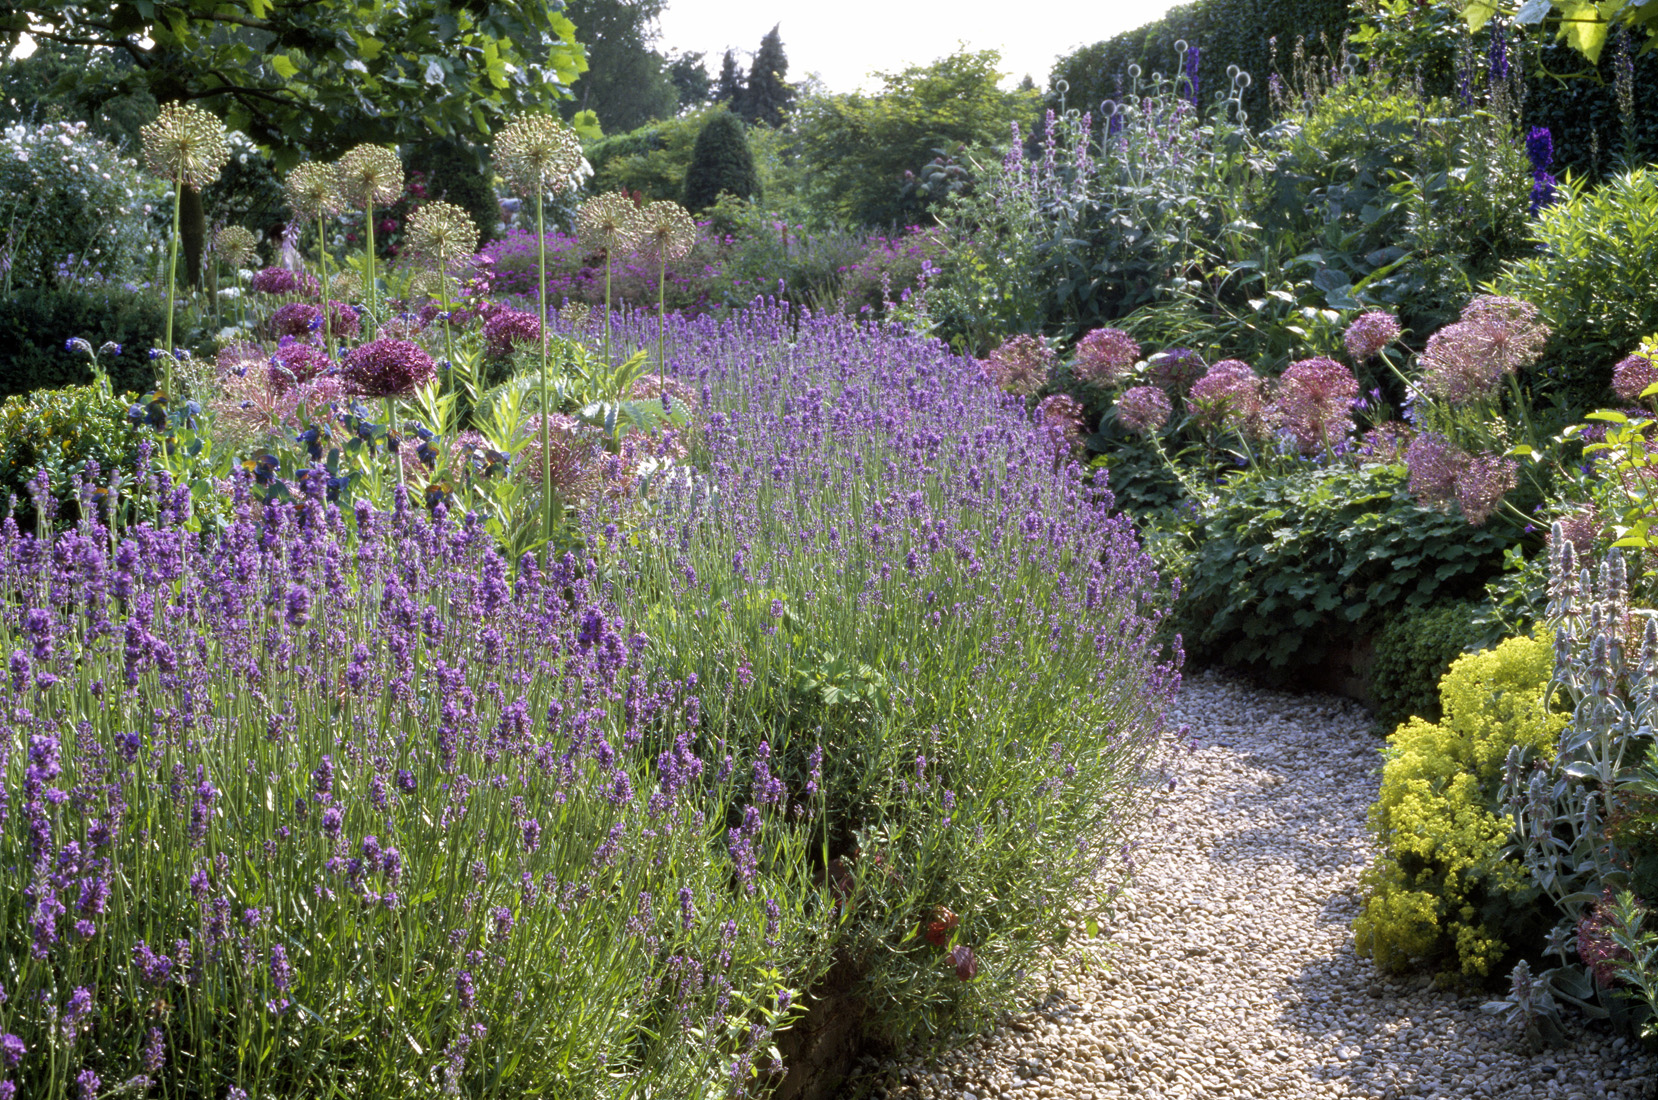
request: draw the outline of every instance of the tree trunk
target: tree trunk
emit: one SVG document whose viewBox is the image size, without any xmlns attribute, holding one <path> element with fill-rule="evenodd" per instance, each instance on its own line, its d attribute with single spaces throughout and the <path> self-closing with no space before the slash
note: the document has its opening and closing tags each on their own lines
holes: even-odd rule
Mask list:
<svg viewBox="0 0 1658 1100">
<path fill-rule="evenodd" d="M 182 192 L 181 217 L 180 229 L 183 276 L 185 285 L 192 288 L 200 287 L 206 228 L 204 208 L 200 194 L 196 189 L 186 186 Z"/>
</svg>

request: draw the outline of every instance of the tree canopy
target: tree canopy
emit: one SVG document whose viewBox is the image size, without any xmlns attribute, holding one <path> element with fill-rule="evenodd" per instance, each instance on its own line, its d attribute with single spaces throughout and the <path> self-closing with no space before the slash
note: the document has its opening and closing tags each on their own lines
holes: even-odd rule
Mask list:
<svg viewBox="0 0 1658 1100">
<path fill-rule="evenodd" d="M 1612 28 L 1619 25 L 1646 32 L 1648 39 L 1645 49 L 1649 51 L 1658 46 L 1658 0 L 1501 0 L 1462 0 L 1463 14 L 1470 30 L 1477 31 L 1494 17 L 1502 15 L 1519 25 L 1551 24 L 1557 26 L 1559 39 L 1593 63 L 1597 63 Z"/>
<path fill-rule="evenodd" d="M 329 157 L 361 142 L 392 144 L 441 137 L 486 137 L 504 117 L 521 110 L 550 109 L 587 66 L 574 26 L 557 0 L 406 0 L 368 5 L 355 0 L 85 0 L 81 2 L 28 2 L 0 0 L 0 46 L 9 54 L 26 33 L 44 50 L 68 46 L 112 51 L 130 60 L 119 80 L 100 85 L 111 96 L 146 90 L 158 103 L 176 100 L 198 103 L 269 150 L 282 168 L 308 156 Z M 79 79 L 71 71 L 59 81 Z"/>
<path fill-rule="evenodd" d="M 749 122 L 778 126 L 782 124 L 785 112 L 793 105 L 794 91 L 783 79 L 789 69 L 780 36 L 780 25 L 775 25 L 764 37 L 752 60 L 748 81 L 736 109 Z"/>
<path fill-rule="evenodd" d="M 653 48 L 659 33 L 656 25 L 666 0 L 566 0 L 565 12 L 575 24 L 577 38 L 585 48 L 589 69 L 572 85 L 573 99 L 564 109 L 567 117 L 581 110 L 593 110 L 606 133 L 629 131 L 656 119 L 672 116 L 679 106 L 679 94 L 669 71 L 669 60 Z"/>
</svg>

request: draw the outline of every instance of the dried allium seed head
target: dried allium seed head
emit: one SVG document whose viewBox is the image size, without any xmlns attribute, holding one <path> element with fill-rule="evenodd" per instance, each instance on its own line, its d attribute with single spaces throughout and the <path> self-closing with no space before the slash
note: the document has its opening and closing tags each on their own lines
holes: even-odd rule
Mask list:
<svg viewBox="0 0 1658 1100">
<path fill-rule="evenodd" d="M 328 217 L 338 213 L 341 207 L 341 198 L 338 166 L 307 161 L 295 167 L 288 175 L 284 183 L 285 196 L 290 207 L 296 215 L 309 219 Z"/>
<path fill-rule="evenodd" d="M 419 346 L 409 341 L 382 338 L 361 345 L 349 352 L 339 373 L 349 393 L 370 397 L 405 396 L 412 393 L 432 378 L 435 372 L 435 365 L 429 354 Z"/>
<path fill-rule="evenodd" d="M 690 253 L 696 242 L 696 226 L 688 212 L 679 204 L 670 200 L 657 200 L 646 205 L 641 212 L 642 234 L 640 249 L 643 256 L 654 263 L 665 263 L 680 260 Z"/>
<path fill-rule="evenodd" d="M 548 190 L 558 193 L 569 185 L 582 162 L 581 142 L 574 131 L 552 115 L 523 115 L 510 122 L 495 138 L 495 163 L 510 189 L 521 195 L 531 195 Z"/>
<path fill-rule="evenodd" d="M 565 414 L 554 413 L 547 416 L 548 448 L 551 484 L 556 492 L 568 499 L 585 499 L 597 491 L 601 480 L 601 461 L 604 457 L 600 434 L 597 430 Z M 541 415 L 531 415 L 521 430 L 527 442 L 517 455 L 515 466 L 518 476 L 532 484 L 539 484 L 543 474 L 543 460 L 541 448 Z"/>
<path fill-rule="evenodd" d="M 245 227 L 232 225 L 222 228 L 215 234 L 214 241 L 215 250 L 220 259 L 234 267 L 240 268 L 252 262 L 257 249 L 257 237 Z"/>
<path fill-rule="evenodd" d="M 186 186 L 198 191 L 214 182 L 230 157 L 225 127 L 217 118 L 198 107 L 175 102 L 164 105 L 155 121 L 141 128 L 140 133 L 143 158 L 151 171 L 170 180 L 179 180 Z"/>
<path fill-rule="evenodd" d="M 340 194 L 346 203 L 358 209 L 373 205 L 386 205 L 396 202 L 401 194 L 404 179 L 402 163 L 392 147 L 360 144 L 347 152 L 336 165 Z"/>
<path fill-rule="evenodd" d="M 408 219 L 404 240 L 408 250 L 435 263 L 453 264 L 477 251 L 478 231 L 469 214 L 456 204 L 436 200 L 420 206 Z"/>
<path fill-rule="evenodd" d="M 638 245 L 643 229 L 639 207 L 623 193 L 612 192 L 589 199 L 578 208 L 576 219 L 577 236 L 582 246 L 591 251 L 605 251 L 612 254 L 628 252 Z"/>
<path fill-rule="evenodd" d="M 330 283 L 330 294 L 336 296 L 339 301 L 350 301 L 360 296 L 363 284 L 361 276 L 355 270 L 344 270 L 336 273 L 332 276 Z"/>
</svg>

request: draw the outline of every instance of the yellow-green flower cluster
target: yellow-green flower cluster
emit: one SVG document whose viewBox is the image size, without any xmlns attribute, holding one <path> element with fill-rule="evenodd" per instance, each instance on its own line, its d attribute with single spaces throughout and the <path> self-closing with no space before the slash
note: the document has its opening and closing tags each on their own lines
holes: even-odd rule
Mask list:
<svg viewBox="0 0 1658 1100">
<path fill-rule="evenodd" d="M 553 115 L 524 115 L 513 120 L 495 138 L 495 165 L 513 192 L 527 196 L 547 191 L 560 192 L 571 183 L 582 161 L 581 142 L 575 132 Z"/>
<path fill-rule="evenodd" d="M 141 149 L 146 165 L 157 174 L 198 191 L 217 180 L 220 170 L 229 161 L 230 153 L 225 127 L 217 118 L 196 106 L 174 102 L 163 105 L 156 120 L 140 128 Z"/>
<path fill-rule="evenodd" d="M 251 231 L 242 226 L 232 225 L 221 228 L 215 235 L 214 241 L 215 252 L 222 261 L 234 267 L 240 268 L 252 262 L 257 250 L 257 238 Z"/>
<path fill-rule="evenodd" d="M 361 208 L 371 205 L 387 205 L 395 202 L 400 197 L 403 185 L 403 168 L 395 150 L 390 147 L 362 144 L 348 151 L 337 164 L 339 193 L 352 207 Z"/>
<path fill-rule="evenodd" d="M 644 230 L 640 209 L 629 197 L 617 191 L 587 199 L 578 209 L 576 217 L 577 238 L 583 247 L 591 251 L 603 250 L 612 255 L 630 252 L 638 243 Z"/>
<path fill-rule="evenodd" d="M 411 253 L 434 261 L 450 264 L 475 252 L 478 245 L 478 232 L 469 214 L 462 207 L 443 201 L 434 201 L 422 205 L 409 217 L 403 242 Z"/>
</svg>

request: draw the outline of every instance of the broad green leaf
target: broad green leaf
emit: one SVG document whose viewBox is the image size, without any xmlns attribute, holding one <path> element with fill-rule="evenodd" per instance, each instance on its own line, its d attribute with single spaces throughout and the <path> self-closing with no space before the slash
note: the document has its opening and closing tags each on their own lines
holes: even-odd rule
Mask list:
<svg viewBox="0 0 1658 1100">
<path fill-rule="evenodd" d="M 277 74 L 284 79 L 291 79 L 298 73 L 298 67 L 287 55 L 278 53 L 271 56 L 270 65 Z"/>
<path fill-rule="evenodd" d="M 1466 0 L 1463 7 L 1463 18 L 1470 32 L 1477 32 L 1492 18 L 1499 12 L 1493 0 Z"/>
</svg>

